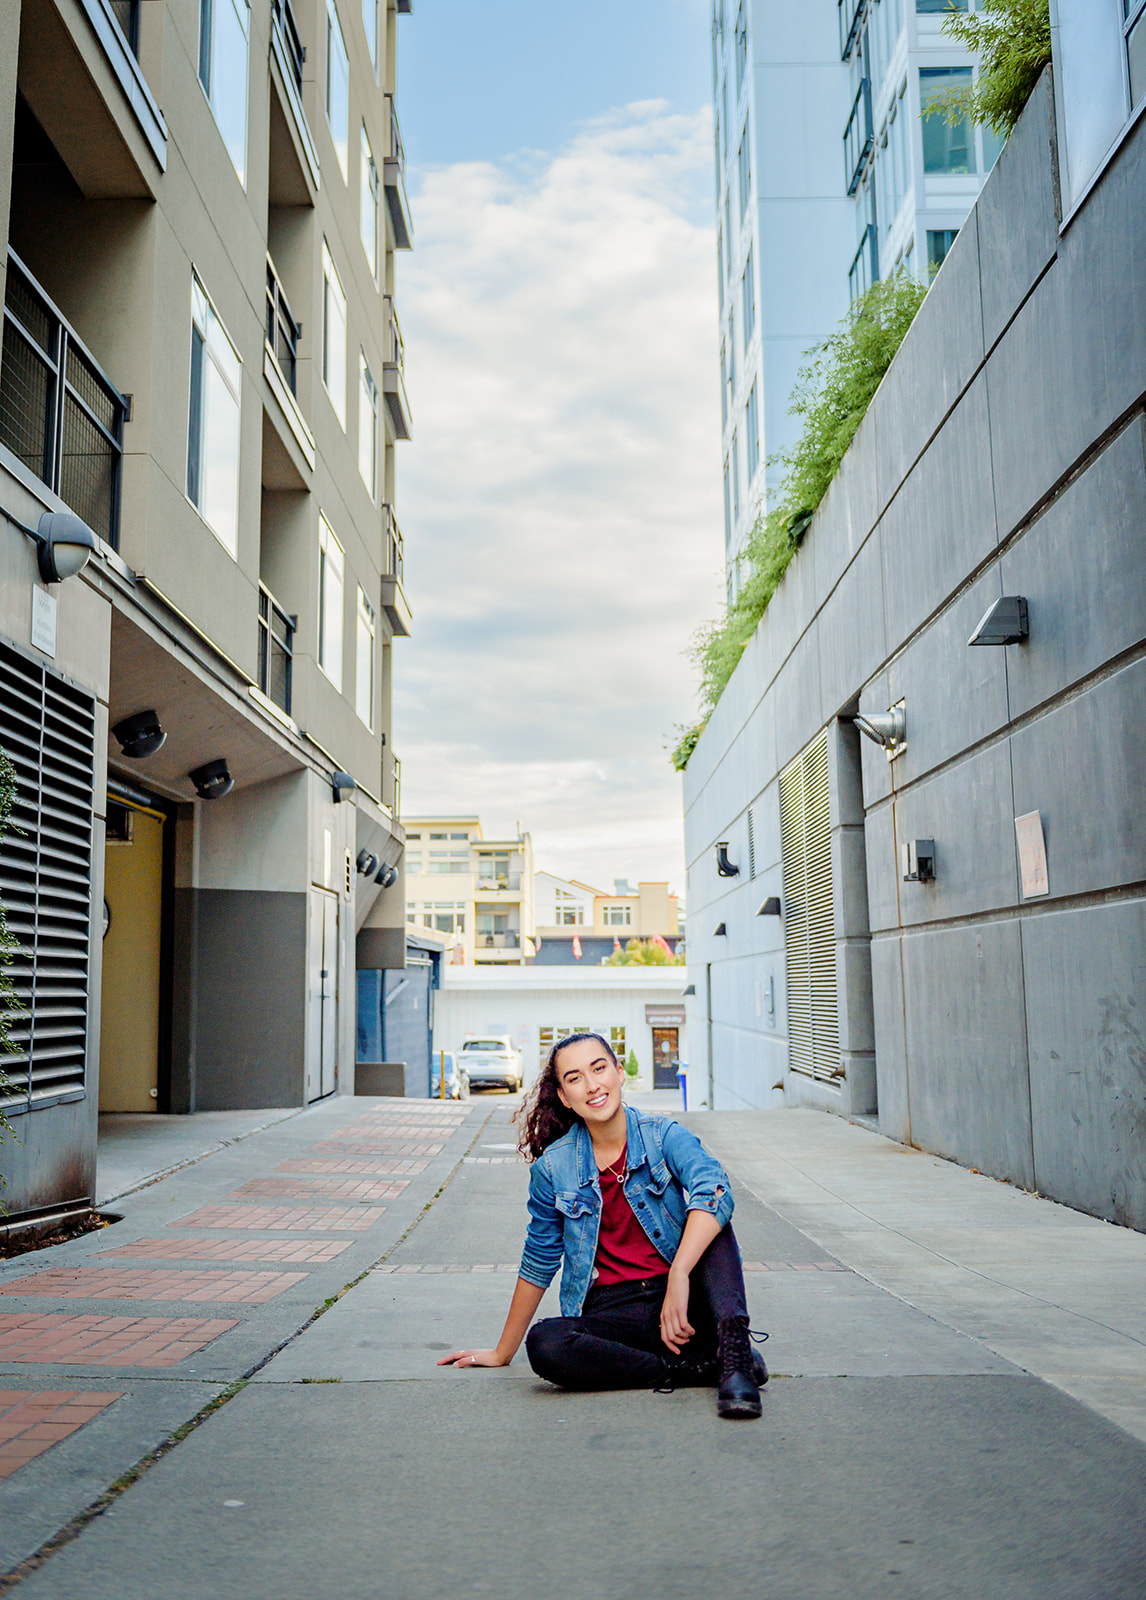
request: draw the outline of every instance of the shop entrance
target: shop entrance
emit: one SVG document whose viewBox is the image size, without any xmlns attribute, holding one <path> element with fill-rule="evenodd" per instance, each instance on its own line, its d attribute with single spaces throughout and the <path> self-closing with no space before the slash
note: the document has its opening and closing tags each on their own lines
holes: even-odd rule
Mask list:
<svg viewBox="0 0 1146 1600">
<path fill-rule="evenodd" d="M 653 1089 L 676 1089 L 678 1085 L 679 1049 L 679 1028 L 666 1026 L 652 1028 L 654 1062 Z"/>
</svg>

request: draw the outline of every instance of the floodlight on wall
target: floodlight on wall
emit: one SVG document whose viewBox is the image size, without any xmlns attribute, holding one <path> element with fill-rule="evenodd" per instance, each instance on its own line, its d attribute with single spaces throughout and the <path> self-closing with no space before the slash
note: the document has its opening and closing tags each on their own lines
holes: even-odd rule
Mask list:
<svg viewBox="0 0 1146 1600">
<path fill-rule="evenodd" d="M 722 921 L 717 924 L 712 937 L 722 937 L 726 936 L 726 924 Z"/>
<path fill-rule="evenodd" d="M 336 771 L 332 774 L 331 781 L 334 803 L 338 803 L 357 788 L 356 780 L 348 773 L 340 771 Z"/>
<path fill-rule="evenodd" d="M 716 844 L 716 858 L 718 874 L 723 877 L 730 877 L 739 875 L 740 868 L 731 862 L 728 856 L 728 841 L 723 841 Z"/>
<path fill-rule="evenodd" d="M 689 984 L 682 993 L 682 998 L 695 997 L 696 993 L 696 988 L 695 984 Z"/>
<path fill-rule="evenodd" d="M 374 880 L 382 889 L 389 889 L 398 879 L 398 870 L 393 864 L 387 864 L 382 866 Z"/>
<path fill-rule="evenodd" d="M 8 520 L 36 543 L 39 575 L 45 584 L 61 582 L 80 573 L 96 549 L 96 536 L 88 525 L 74 513 L 45 511 L 40 517 L 37 530 L 27 526 L 9 513 L 4 513 Z"/>
<path fill-rule="evenodd" d="M 120 745 L 123 754 L 130 759 L 142 759 L 158 751 L 166 741 L 167 734 L 161 725 L 156 711 L 152 709 L 138 712 L 120 720 L 111 730 Z"/>
<path fill-rule="evenodd" d="M 761 904 L 756 913 L 757 916 L 781 916 L 781 902 L 778 896 L 770 896 Z"/>
<path fill-rule="evenodd" d="M 190 771 L 187 775 L 194 786 L 199 797 L 206 800 L 215 800 L 228 795 L 234 785 L 234 780 L 229 771 L 226 759 L 220 758 Z"/>
<path fill-rule="evenodd" d="M 864 735 L 883 747 L 889 761 L 895 759 L 906 746 L 906 716 L 905 703 L 901 701 L 884 713 L 855 713 L 851 719 Z"/>
<path fill-rule="evenodd" d="M 374 854 L 365 850 L 361 850 L 356 859 L 356 869 L 359 874 L 370 878 L 377 872 L 379 865 L 379 858 Z"/>
<path fill-rule="evenodd" d="M 1028 602 L 1025 596 L 1005 596 L 996 600 L 987 610 L 967 642 L 969 646 L 1004 646 L 1025 641 L 1029 633 Z"/>
<path fill-rule="evenodd" d="M 934 841 L 929 838 L 900 842 L 900 862 L 902 879 L 907 882 L 924 882 L 933 881 L 935 877 L 935 850 Z"/>
</svg>

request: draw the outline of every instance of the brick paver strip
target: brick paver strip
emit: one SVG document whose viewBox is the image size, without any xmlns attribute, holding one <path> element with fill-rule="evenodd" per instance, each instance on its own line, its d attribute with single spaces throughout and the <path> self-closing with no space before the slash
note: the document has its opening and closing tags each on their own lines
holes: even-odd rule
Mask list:
<svg viewBox="0 0 1146 1600">
<path fill-rule="evenodd" d="M 394 1176 L 402 1174 L 419 1175 L 430 1165 L 427 1159 L 374 1158 L 363 1160 L 314 1159 L 303 1157 L 281 1162 L 274 1168 L 275 1172 L 351 1174 L 377 1177 Z"/>
<path fill-rule="evenodd" d="M 120 1397 L 120 1392 L 0 1390 L 0 1479 L 8 1476 L 26 1461 L 44 1452 L 57 1442 L 73 1433 Z"/>
<path fill-rule="evenodd" d="M 99 1267 L 95 1268 L 54 1268 L 6 1282 L 0 1289 L 2 1295 L 161 1301 L 167 1300 L 262 1304 L 276 1297 L 305 1279 L 309 1274 L 249 1271 L 193 1271 L 172 1269 Z"/>
<path fill-rule="evenodd" d="M 234 1320 L 185 1318 L 107 1317 L 92 1315 L 17 1313 L 0 1313 L 0 1360 L 33 1363 L 69 1362 L 103 1366 L 168 1367 L 201 1350 L 222 1333 L 238 1325 Z"/>
<path fill-rule="evenodd" d="M 331 1200 L 378 1200 L 396 1197 L 408 1186 L 409 1179 L 374 1180 L 333 1176 L 316 1176 L 308 1178 L 300 1177 L 269 1177 L 250 1180 L 226 1196 L 231 1199 L 276 1199 L 281 1198 Z"/>
<path fill-rule="evenodd" d="M 352 1125 L 346 1128 L 330 1130 L 329 1140 L 338 1142 L 341 1146 L 361 1144 L 396 1143 L 408 1140 L 434 1142 L 437 1147 L 433 1153 L 437 1153 L 443 1146 L 442 1142 L 443 1130 L 429 1127 L 360 1127 Z"/>
<path fill-rule="evenodd" d="M 367 1139 L 348 1141 L 331 1139 L 317 1142 L 306 1148 L 309 1154 L 343 1156 L 361 1156 L 371 1155 L 388 1156 L 432 1157 L 441 1153 L 443 1145 L 439 1143 L 371 1137 Z"/>
<path fill-rule="evenodd" d="M 516 1156 L 501 1156 L 489 1157 L 467 1156 L 463 1157 L 463 1164 L 518 1164 L 522 1162 L 524 1157 Z"/>
<path fill-rule="evenodd" d="M 127 1244 L 94 1253 L 100 1256 L 173 1260 L 222 1260 L 230 1262 L 307 1262 L 322 1263 L 332 1259 L 351 1247 L 351 1240 L 190 1239 L 144 1238 Z"/>
<path fill-rule="evenodd" d="M 244 1202 L 232 1205 L 220 1204 L 209 1206 L 166 1224 L 171 1227 L 193 1227 L 267 1231 L 362 1231 L 372 1226 L 384 1213 L 386 1207 L 257 1207 Z"/>
</svg>

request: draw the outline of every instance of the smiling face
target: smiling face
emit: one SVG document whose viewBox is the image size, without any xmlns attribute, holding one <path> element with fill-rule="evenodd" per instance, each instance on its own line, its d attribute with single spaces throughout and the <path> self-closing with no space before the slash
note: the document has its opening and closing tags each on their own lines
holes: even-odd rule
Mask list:
<svg viewBox="0 0 1146 1600">
<path fill-rule="evenodd" d="M 591 1130 L 602 1129 L 623 1113 L 621 1094 L 624 1077 L 611 1053 L 596 1038 L 586 1038 L 564 1047 L 558 1054 L 555 1067 L 558 1096 L 562 1103 L 584 1121 Z"/>
</svg>

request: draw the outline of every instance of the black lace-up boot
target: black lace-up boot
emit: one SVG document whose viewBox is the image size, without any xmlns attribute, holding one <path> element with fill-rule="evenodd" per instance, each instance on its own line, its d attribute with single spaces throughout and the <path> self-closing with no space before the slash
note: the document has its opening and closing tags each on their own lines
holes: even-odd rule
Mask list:
<svg viewBox="0 0 1146 1600">
<path fill-rule="evenodd" d="M 745 1315 L 723 1318 L 718 1325 L 718 1386 L 717 1407 L 720 1417 L 753 1419 L 762 1416 L 760 1388 L 767 1380 L 767 1370 L 763 1359 L 751 1348 L 748 1319 Z"/>
</svg>

